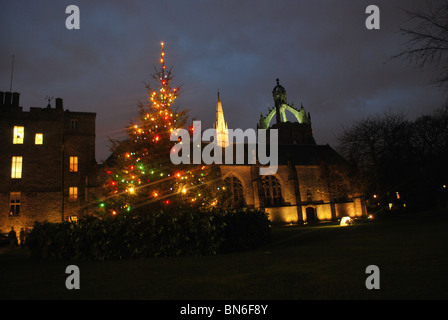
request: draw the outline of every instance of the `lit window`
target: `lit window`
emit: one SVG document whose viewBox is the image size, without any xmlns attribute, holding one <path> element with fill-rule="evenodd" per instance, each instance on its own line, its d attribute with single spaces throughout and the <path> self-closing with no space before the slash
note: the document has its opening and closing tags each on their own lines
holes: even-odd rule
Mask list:
<svg viewBox="0 0 448 320">
<path fill-rule="evenodd" d="M 18 179 L 22 178 L 22 164 L 23 160 L 21 156 L 13 156 L 12 159 L 12 165 L 11 174 L 11 178 Z"/>
<path fill-rule="evenodd" d="M 11 192 L 10 195 L 10 216 L 15 216 L 20 214 L 21 198 L 21 192 Z"/>
<path fill-rule="evenodd" d="M 70 163 L 69 172 L 78 172 L 78 157 L 76 156 L 71 156 L 70 159 Z"/>
<path fill-rule="evenodd" d="M 42 145 L 43 143 L 43 134 L 41 133 L 36 133 L 35 136 L 35 144 L 38 145 Z"/>
<path fill-rule="evenodd" d="M 70 222 L 76 222 L 78 221 L 78 217 L 76 216 L 70 216 L 66 218 L 68 219 L 67 220 Z"/>
<path fill-rule="evenodd" d="M 76 187 L 69 187 L 69 201 L 76 201 L 78 197 L 78 188 Z"/>
<path fill-rule="evenodd" d="M 13 144 L 23 144 L 24 136 L 24 127 L 22 126 L 14 126 L 13 135 Z"/>
</svg>

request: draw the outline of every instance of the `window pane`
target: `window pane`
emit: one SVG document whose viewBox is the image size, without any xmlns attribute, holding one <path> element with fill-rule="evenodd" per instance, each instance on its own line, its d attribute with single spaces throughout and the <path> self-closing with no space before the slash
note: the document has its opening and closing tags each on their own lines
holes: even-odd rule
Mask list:
<svg viewBox="0 0 448 320">
<path fill-rule="evenodd" d="M 78 120 L 76 119 L 70 119 L 70 126 L 72 131 L 75 132 L 78 130 Z"/>
<path fill-rule="evenodd" d="M 13 156 L 12 159 L 12 165 L 11 174 L 11 178 L 19 179 L 22 178 L 22 157 L 20 156 Z"/>
<path fill-rule="evenodd" d="M 20 205 L 21 193 L 19 192 L 11 192 L 10 195 L 10 215 L 19 215 L 20 213 Z"/>
<path fill-rule="evenodd" d="M 70 157 L 70 166 L 69 171 L 72 172 L 78 172 L 78 157 L 74 156 L 72 157 Z"/>
<path fill-rule="evenodd" d="M 230 176 L 224 179 L 224 185 L 230 189 L 232 198 L 232 205 L 235 206 L 239 206 L 244 205 L 245 201 L 244 200 L 243 187 L 241 181 L 237 178 L 233 176 Z"/>
<path fill-rule="evenodd" d="M 265 201 L 265 205 L 268 206 L 279 206 L 283 205 L 283 200 L 281 192 L 281 186 L 279 180 L 274 176 L 269 175 L 271 176 L 264 176 L 262 179 L 262 185 L 264 193 Z"/>
<path fill-rule="evenodd" d="M 69 187 L 69 200 L 71 201 L 75 201 L 77 200 L 78 192 L 78 188 L 76 187 Z"/>
<path fill-rule="evenodd" d="M 23 144 L 24 134 L 24 127 L 22 126 L 14 126 L 13 135 L 13 144 Z"/>
<path fill-rule="evenodd" d="M 42 145 L 43 143 L 43 134 L 41 133 L 36 133 L 35 136 L 35 144 L 38 145 Z"/>
</svg>

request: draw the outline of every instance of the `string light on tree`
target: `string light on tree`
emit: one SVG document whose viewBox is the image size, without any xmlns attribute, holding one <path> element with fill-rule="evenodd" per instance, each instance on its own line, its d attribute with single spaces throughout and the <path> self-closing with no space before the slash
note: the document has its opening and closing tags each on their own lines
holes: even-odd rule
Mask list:
<svg viewBox="0 0 448 320">
<path fill-rule="evenodd" d="M 173 79 L 171 69 L 166 68 L 165 45 L 162 41 L 160 50 L 159 67 L 151 76 L 156 85 L 152 87 L 149 83 L 145 85 L 148 97 L 145 102 L 138 105 L 139 113 L 135 122 L 131 121 L 126 129 L 127 139 L 123 141 L 112 141 L 112 151 L 115 156 L 115 163 L 106 169 L 108 180 L 105 186 L 107 201 L 102 201 L 100 207 L 103 212 L 113 215 L 131 212 L 131 208 L 135 209 L 149 205 L 172 206 L 180 202 L 197 205 L 211 202 L 206 199 L 207 191 L 198 192 L 198 188 L 204 189 L 209 170 L 203 166 L 188 165 L 188 167 L 181 168 L 172 164 L 170 160 L 170 152 L 175 143 L 170 140 L 170 134 L 177 128 L 187 128 L 187 112 L 173 110 L 172 106 L 181 93 L 180 87 L 173 87 L 171 83 Z M 201 198 L 205 201 L 197 201 Z M 188 185 L 184 182 L 188 181 Z"/>
</svg>

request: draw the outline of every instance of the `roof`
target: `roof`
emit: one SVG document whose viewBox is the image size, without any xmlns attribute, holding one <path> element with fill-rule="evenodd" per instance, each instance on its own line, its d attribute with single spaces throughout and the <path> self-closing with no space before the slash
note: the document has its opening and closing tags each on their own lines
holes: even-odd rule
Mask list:
<svg viewBox="0 0 448 320">
<path fill-rule="evenodd" d="M 316 145 L 312 144 L 308 145 L 290 144 L 278 145 L 278 165 L 288 165 L 290 163 L 294 165 L 320 165 L 324 163 L 331 165 L 344 165 L 348 162 L 332 148 L 328 145 Z M 233 144 L 233 163 L 229 163 L 228 165 L 247 165 L 248 161 L 248 144 L 244 143 L 244 152 L 245 154 L 244 158 L 245 164 L 236 164 L 236 154 L 239 146 Z M 258 150 L 255 148 L 256 158 L 259 159 Z M 225 152 L 223 149 L 223 161 L 225 158 Z M 269 151 L 266 155 L 270 156 Z M 203 143 L 203 147 L 207 144 Z"/>
<path fill-rule="evenodd" d="M 279 165 L 287 165 L 289 160 L 295 165 L 318 165 L 324 162 L 325 163 L 333 165 L 337 165 L 346 164 L 346 160 L 327 144 L 328 145 L 279 145 L 278 150 L 279 161 Z"/>
</svg>

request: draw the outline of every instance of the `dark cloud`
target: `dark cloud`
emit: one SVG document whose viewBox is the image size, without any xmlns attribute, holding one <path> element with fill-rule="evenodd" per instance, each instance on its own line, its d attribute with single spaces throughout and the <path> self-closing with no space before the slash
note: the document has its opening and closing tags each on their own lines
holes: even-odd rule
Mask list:
<svg viewBox="0 0 448 320">
<path fill-rule="evenodd" d="M 419 70 L 400 61 L 389 59 L 403 47 L 404 40 L 398 32 L 399 26 L 406 22 L 406 16 L 400 8 L 410 9 L 421 5 L 421 1 L 397 0 L 375 0 L 381 11 L 381 30 L 368 31 L 365 27 L 365 8 L 372 2 L 363 0 L 319 1 L 260 1 L 238 0 L 216 1 L 204 0 L 178 1 L 71 1 L 81 10 L 81 29 L 70 31 L 65 28 L 65 8 L 68 4 L 57 1 L 3 1 L 0 5 L 0 90 L 9 90 L 12 54 L 16 55 L 13 90 L 20 92 L 23 107 L 46 105 L 45 96 L 63 97 L 67 109 L 97 112 L 97 160 L 107 157 L 107 136 L 118 137 L 130 118 L 136 117 L 138 100 L 146 99 L 143 82 L 148 82 L 159 57 L 160 41 L 166 42 L 166 60 L 173 68 L 175 85 L 183 84 L 183 93 L 174 106 L 190 109 L 190 115 L 203 121 L 203 126 L 211 127 L 215 118 L 216 93 L 219 88 L 226 119 L 231 128 L 255 128 L 259 118 L 272 104 L 271 92 L 277 77 L 287 90 L 289 102 L 302 103 L 312 116 L 314 130 L 318 143 L 336 144 L 335 136 L 352 121 L 387 110 L 407 113 L 411 117 L 433 110 L 444 102 L 443 92 L 429 84 L 436 69 Z"/>
</svg>

